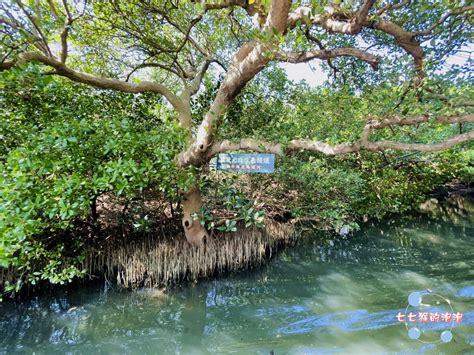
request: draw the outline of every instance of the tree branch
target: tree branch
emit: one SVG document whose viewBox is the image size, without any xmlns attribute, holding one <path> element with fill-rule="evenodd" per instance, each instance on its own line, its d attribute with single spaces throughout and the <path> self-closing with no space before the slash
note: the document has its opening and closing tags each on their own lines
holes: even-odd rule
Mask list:
<svg viewBox="0 0 474 355">
<path fill-rule="evenodd" d="M 335 155 L 359 151 L 359 147 L 355 144 L 346 144 L 330 145 L 326 143 L 318 141 L 300 139 L 291 141 L 286 145 L 258 140 L 250 139 L 243 139 L 238 142 L 234 142 L 227 140 L 214 143 L 208 153 L 208 159 L 219 153 L 238 150 L 246 150 L 271 153 L 278 155 L 285 155 L 292 151 L 301 149 L 318 152 L 328 155 Z"/>
<path fill-rule="evenodd" d="M 141 69 L 153 67 L 155 68 L 159 68 L 169 72 L 175 75 L 179 78 L 181 79 L 185 79 L 184 74 L 181 74 L 176 70 L 169 66 L 160 63 L 150 62 L 145 62 L 134 67 L 127 75 L 125 81 L 128 82 L 133 74 L 137 71 Z"/>
<path fill-rule="evenodd" d="M 455 9 L 448 12 L 426 29 L 422 31 L 418 31 L 414 33 L 417 36 L 424 36 L 428 35 L 432 33 L 434 29 L 442 24 L 450 17 L 455 15 L 459 15 L 467 12 L 474 11 L 474 5 L 470 5 L 472 6 L 468 6 Z"/>
<path fill-rule="evenodd" d="M 192 130 L 192 116 L 190 104 L 190 98 L 197 93 L 201 85 L 204 76 L 212 60 L 207 58 L 202 64 L 199 69 L 194 78 L 185 88 L 180 96 L 187 110 L 180 112 L 180 118 L 181 126 L 187 129 L 189 133 L 189 137 L 191 138 Z"/>
<path fill-rule="evenodd" d="M 206 57 L 210 55 L 208 51 L 201 47 L 197 41 L 191 36 L 191 32 L 195 25 L 201 21 L 204 16 L 200 15 L 192 19 L 187 29 L 182 29 L 180 25 L 171 19 L 168 13 L 156 7 L 152 6 L 153 11 L 159 14 L 172 26 L 182 34 L 184 38 L 182 42 L 173 52 L 177 53 L 181 52 L 181 51 L 188 42 L 192 44 L 202 55 Z"/>
<path fill-rule="evenodd" d="M 404 0 L 397 4 L 387 4 L 381 8 L 377 11 L 377 16 L 381 16 L 383 14 L 388 11 L 400 9 L 407 5 L 412 1 L 410 0 Z"/>
<path fill-rule="evenodd" d="M 326 7 L 327 12 L 325 14 L 312 16 L 310 7 L 304 6 L 298 8 L 293 12 L 289 14 L 288 21 L 288 25 L 290 29 L 295 27 L 298 21 L 309 23 L 314 25 L 318 25 L 331 32 L 354 35 L 360 33 L 363 26 L 366 23 L 368 14 L 375 2 L 374 0 L 365 0 L 359 11 L 352 13 L 347 13 L 337 6 L 333 5 Z"/>
<path fill-rule="evenodd" d="M 361 31 L 362 27 L 371 28 L 381 31 L 393 36 L 397 44 L 413 57 L 417 77 L 421 80 L 425 77 L 423 61 L 424 59 L 424 52 L 416 36 L 423 36 L 431 34 L 434 29 L 444 23 L 449 17 L 473 11 L 474 5 L 467 6 L 452 10 L 447 13 L 425 30 L 416 32 L 407 31 L 397 24 L 389 21 L 377 20 L 373 21 L 368 19 L 368 13 L 375 2 L 366 0 L 358 12 L 354 13 L 347 13 L 343 11 L 338 7 L 331 6 L 327 8 L 327 12 L 321 15 L 312 16 L 310 7 L 300 7 L 288 15 L 288 29 L 294 28 L 298 22 L 319 26 L 331 32 L 353 35 L 357 34 Z M 379 15 L 390 9 L 399 9 L 411 2 L 406 0 L 394 5 L 387 5 L 378 11 Z"/>
<path fill-rule="evenodd" d="M 41 37 L 40 37 L 27 28 L 12 16 L 6 8 L 0 8 L 8 17 L 0 16 L 0 24 L 3 24 L 19 32 L 25 33 L 30 38 L 31 44 L 44 53 L 48 52 Z"/>
<path fill-rule="evenodd" d="M 311 34 L 309 27 L 307 27 L 305 33 L 306 38 L 310 41 L 315 42 L 318 47 L 321 50 L 326 50 L 326 48 L 323 44 L 321 40 Z M 339 73 L 340 69 L 336 67 L 333 63 L 331 59 L 327 59 L 327 63 L 329 67 L 333 70 L 333 74 L 335 78 L 337 74 L 338 71 Z"/>
<path fill-rule="evenodd" d="M 189 100 L 189 98 L 197 93 L 201 85 L 204 76 L 209 66 L 209 65 L 214 61 L 210 59 L 206 59 L 202 64 L 198 70 L 195 77 L 194 78 L 185 90 L 184 90 L 182 95 L 183 99 L 185 99 Z"/>
<path fill-rule="evenodd" d="M 60 56 L 61 62 L 65 63 L 67 58 L 68 52 L 68 47 L 67 38 L 69 33 L 70 27 L 73 23 L 73 19 L 70 12 L 68 7 L 67 0 L 62 0 L 63 6 L 65 10 L 66 16 L 66 18 L 65 23 L 62 31 L 60 35 L 61 43 L 61 51 Z"/>
<path fill-rule="evenodd" d="M 34 19 L 26 9 L 21 1 L 22 0 L 14 0 L 28 19 L 38 34 L 38 35 L 41 39 L 44 45 L 44 49 L 46 54 L 47 54 L 52 57 L 52 53 L 48 45 L 47 39 Z"/>
<path fill-rule="evenodd" d="M 19 55 L 20 61 L 28 62 L 37 61 L 42 63 L 55 69 L 55 74 L 66 77 L 73 81 L 90 85 L 98 88 L 111 89 L 124 92 L 133 93 L 153 92 L 163 95 L 178 112 L 185 110 L 185 106 L 182 100 L 165 86 L 159 83 L 144 81 L 137 84 L 131 83 L 116 79 L 98 77 L 88 74 L 76 71 L 66 66 L 63 62 L 59 61 L 53 57 L 46 56 L 38 52 L 26 52 Z M 11 67 L 17 63 L 6 62 L 6 65 L 2 65 L 2 68 Z"/>
<path fill-rule="evenodd" d="M 419 41 L 417 41 L 413 32 L 406 31 L 401 27 L 393 22 L 387 21 L 377 21 L 374 23 L 366 23 L 366 26 L 372 26 L 376 29 L 391 35 L 393 36 L 397 44 L 401 47 L 409 54 L 413 57 L 416 73 L 420 80 L 424 78 L 425 76 L 423 61 L 425 56 L 422 48 Z"/>
<path fill-rule="evenodd" d="M 235 7 L 235 6 L 243 8 L 250 16 L 252 16 L 259 12 L 257 5 L 255 1 L 252 5 L 248 0 L 222 0 L 218 1 L 196 0 L 191 0 L 191 2 L 197 3 L 201 3 L 205 11 L 216 10 L 228 8 Z"/>
<path fill-rule="evenodd" d="M 354 33 L 359 33 L 361 30 L 363 25 L 366 21 L 368 14 L 370 10 L 373 6 L 375 2 L 375 0 L 365 0 L 363 5 L 359 11 L 358 12 L 355 18 L 352 22 L 353 22 L 353 29 Z"/>
<path fill-rule="evenodd" d="M 432 152 L 443 150 L 467 141 L 474 140 L 474 131 L 463 133 L 438 143 L 429 144 L 407 143 L 403 143 L 387 140 L 372 142 L 368 140 L 370 133 L 374 130 L 382 129 L 394 125 L 413 125 L 429 121 L 428 115 L 423 116 L 405 117 L 394 116 L 380 121 L 369 121 L 365 126 L 360 140 L 354 143 L 347 143 L 331 145 L 324 142 L 305 139 L 296 139 L 291 141 L 285 145 L 282 144 L 252 139 L 242 139 L 237 142 L 226 140 L 214 143 L 208 153 L 207 158 L 211 158 L 219 153 L 238 150 L 248 150 L 252 151 L 273 153 L 279 155 L 283 155 L 291 153 L 292 151 L 303 150 L 318 152 L 330 156 L 357 152 L 363 150 L 375 152 L 389 149 L 403 151 Z M 436 119 L 436 122 L 449 124 L 470 122 L 474 122 L 474 115 L 465 115 L 461 116 L 443 116 Z"/>
<path fill-rule="evenodd" d="M 415 39 L 416 34 L 412 32 L 406 31 L 401 27 L 393 22 L 380 20 L 374 21 L 369 20 L 367 16 L 368 12 L 373 4 L 370 2 L 366 1 L 361 9 L 356 13 L 345 13 L 339 8 L 329 7 L 327 13 L 313 16 L 311 13 L 311 8 L 303 6 L 298 8 L 293 12 L 289 14 L 288 21 L 288 29 L 296 27 L 297 23 L 300 22 L 321 27 L 331 32 L 352 35 L 359 33 L 362 27 L 373 28 L 393 36 L 397 44 L 413 57 L 417 75 L 421 79 L 425 77 L 423 65 L 424 53 L 419 42 Z"/>
<path fill-rule="evenodd" d="M 80 16 L 74 18 L 71 13 L 68 6 L 67 0 L 62 0 L 63 6 L 66 14 L 66 18 L 65 23 L 63 27 L 63 29 L 60 35 L 61 46 L 61 50 L 60 57 L 61 62 L 65 63 L 67 58 L 68 52 L 68 43 L 67 41 L 70 29 L 74 21 L 78 19 Z M 85 9 L 85 5 L 84 5 L 84 11 Z"/>
<path fill-rule="evenodd" d="M 0 63 L 0 71 L 6 70 L 10 69 L 14 67 L 16 63 L 15 61 L 5 60 Z"/>
</svg>

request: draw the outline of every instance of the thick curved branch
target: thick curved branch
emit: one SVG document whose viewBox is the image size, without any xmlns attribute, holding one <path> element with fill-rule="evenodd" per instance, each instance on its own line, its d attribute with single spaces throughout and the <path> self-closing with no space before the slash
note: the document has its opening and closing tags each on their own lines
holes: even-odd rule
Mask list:
<svg viewBox="0 0 474 355">
<path fill-rule="evenodd" d="M 61 62 L 65 63 L 67 58 L 68 52 L 68 41 L 67 41 L 70 29 L 71 26 L 74 20 L 69 10 L 68 3 L 67 5 L 67 0 L 63 0 L 62 2 L 66 14 L 66 18 L 64 26 L 62 31 L 60 35 L 61 47 L 61 51 L 60 56 Z"/>
<path fill-rule="evenodd" d="M 320 26 L 330 32 L 354 35 L 359 33 L 366 22 L 368 14 L 375 2 L 374 0 L 366 0 L 358 12 L 348 13 L 339 7 L 334 5 L 326 7 L 326 13 L 312 16 L 310 7 L 306 6 L 299 7 L 289 14 L 288 21 L 288 25 L 289 29 L 294 28 L 298 22 Z"/>
<path fill-rule="evenodd" d="M 190 103 L 190 98 L 198 92 L 205 74 L 209 66 L 212 61 L 211 59 L 206 59 L 199 68 L 192 81 L 186 86 L 181 95 L 182 100 L 187 108 L 185 113 L 184 111 L 180 113 L 180 118 L 181 126 L 188 129 L 191 136 L 192 124 L 192 119 Z"/>
<path fill-rule="evenodd" d="M 250 139 L 242 139 L 241 141 L 237 142 L 226 140 L 214 143 L 208 153 L 208 159 L 212 158 L 216 154 L 229 151 L 242 150 L 271 153 L 278 155 L 284 155 L 296 150 L 308 150 L 322 153 L 326 155 L 335 155 L 359 151 L 361 149 L 355 144 L 346 144 L 330 145 L 326 143 L 318 141 L 300 139 L 291 141 L 286 145 L 258 140 Z"/>
<path fill-rule="evenodd" d="M 0 71 L 7 70 L 13 68 L 16 64 L 16 62 L 15 61 L 5 60 L 4 61 L 0 63 Z"/>
<path fill-rule="evenodd" d="M 374 143 L 370 143 L 366 145 L 361 147 L 362 149 L 375 152 L 389 149 L 401 151 L 431 152 L 441 151 L 450 148 L 454 146 L 474 139 L 474 131 L 469 132 L 457 135 L 451 138 L 438 143 L 430 144 L 417 144 L 403 143 L 392 141 L 379 141 Z"/>
<path fill-rule="evenodd" d="M 370 10 L 373 6 L 375 2 L 375 0 L 365 0 L 364 3 L 354 19 L 352 20 L 353 24 L 353 31 L 358 34 L 361 30 L 363 25 L 366 21 L 368 14 Z"/>
<path fill-rule="evenodd" d="M 42 63 L 55 69 L 55 74 L 66 77 L 73 81 L 90 85 L 98 88 L 111 89 L 124 92 L 133 93 L 154 92 L 164 96 L 178 112 L 180 112 L 186 109 L 182 100 L 176 95 L 163 85 L 155 82 L 150 82 L 144 81 L 138 84 L 130 83 L 121 80 L 108 78 L 98 77 L 88 74 L 76 71 L 66 66 L 63 62 L 59 61 L 53 57 L 46 56 L 38 52 L 26 52 L 19 55 L 20 61 L 28 62 L 37 61 Z M 6 62 L 5 67 L 13 67 L 12 62 Z"/>
<path fill-rule="evenodd" d="M 395 40 L 397 44 L 413 57 L 416 73 L 419 78 L 423 79 L 425 76 L 423 61 L 425 56 L 422 48 L 419 41 L 415 39 L 415 34 L 412 32 L 406 31 L 401 27 L 393 22 L 387 21 L 377 21 L 374 23 L 368 22 L 365 26 L 372 26 L 376 29 L 386 33 L 392 36 Z"/>
<path fill-rule="evenodd" d="M 319 50 L 303 52 L 287 52 L 281 51 L 274 53 L 274 60 L 284 61 L 292 63 L 298 63 L 307 62 L 313 59 L 318 59 L 327 60 L 332 59 L 337 57 L 346 56 L 354 57 L 362 60 L 370 64 L 374 70 L 377 70 L 378 68 L 379 61 L 377 57 L 365 51 L 354 48 L 335 48 L 337 49 L 325 50 Z"/>
<path fill-rule="evenodd" d="M 219 153 L 230 151 L 245 150 L 273 153 L 279 155 L 284 155 L 299 150 L 304 150 L 318 152 L 327 155 L 337 155 L 357 152 L 363 150 L 375 152 L 389 149 L 403 151 L 433 152 L 447 149 L 461 143 L 474 140 L 474 131 L 463 133 L 438 143 L 429 144 L 407 143 L 403 143 L 387 140 L 372 142 L 368 140 L 370 134 L 373 130 L 382 129 L 394 125 L 413 125 L 429 121 L 427 114 L 422 116 L 408 117 L 401 117 L 397 116 L 388 118 L 381 121 L 369 121 L 365 127 L 360 140 L 354 143 L 347 143 L 331 145 L 324 142 L 305 139 L 299 139 L 293 140 L 283 146 L 283 144 L 251 139 L 242 139 L 237 142 L 226 140 L 214 143 L 208 153 L 207 158 L 211 158 Z M 465 115 L 461 116 L 445 116 L 437 118 L 435 122 L 450 124 L 457 123 L 474 122 L 474 115 Z"/>
<path fill-rule="evenodd" d="M 60 35 L 61 43 L 61 51 L 60 56 L 61 62 L 65 63 L 67 58 L 68 52 L 68 44 L 67 39 L 72 22 L 68 19 L 66 22 L 64 27 Z"/>
<path fill-rule="evenodd" d="M 200 0 L 191 0 L 191 2 L 200 3 L 203 7 L 205 11 L 217 10 L 234 7 L 240 7 L 244 9 L 250 16 L 252 16 L 260 12 L 255 1 L 251 4 L 248 0 L 218 0 L 214 1 Z"/>
<path fill-rule="evenodd" d="M 272 0 L 271 6 L 263 28 L 264 31 L 282 33 L 286 31 L 288 20 L 288 15 L 291 5 L 291 0 Z"/>
<path fill-rule="evenodd" d="M 398 25 L 392 22 L 379 20 L 373 21 L 369 19 L 365 10 L 369 4 L 365 2 L 365 6 L 357 13 L 347 13 L 338 8 L 331 7 L 326 14 L 312 16 L 310 7 L 300 7 L 288 15 L 288 29 L 294 28 L 300 22 L 310 25 L 319 26 L 331 32 L 352 35 L 359 33 L 362 27 L 375 29 L 386 33 L 392 36 L 395 40 L 397 44 L 413 57 L 417 75 L 421 79 L 425 77 L 423 65 L 424 53 L 419 41 L 416 40 L 416 34 L 412 32 L 406 31 Z"/>
<path fill-rule="evenodd" d="M 424 59 L 424 52 L 416 36 L 425 36 L 431 34 L 433 30 L 444 23 L 449 17 L 463 14 L 474 11 L 473 5 L 458 8 L 450 11 L 437 20 L 429 27 L 423 31 L 413 32 L 407 31 L 397 24 L 393 22 L 384 20 L 373 20 L 369 19 L 368 14 L 373 5 L 374 1 L 365 1 L 363 5 L 359 11 L 354 13 L 347 13 L 340 8 L 333 6 L 327 8 L 327 12 L 321 15 L 312 16 L 310 7 L 305 6 L 297 8 L 294 12 L 290 13 L 288 19 L 288 25 L 289 29 L 294 28 L 299 21 L 311 25 L 320 26 L 328 31 L 333 32 L 351 35 L 358 34 L 363 27 L 376 29 L 392 36 L 395 40 L 397 44 L 413 57 L 417 77 L 421 80 L 425 77 L 423 61 Z M 380 15 L 387 11 L 394 9 L 399 9 L 411 2 L 409 1 L 403 1 L 398 4 L 385 6 L 377 12 Z"/>
<path fill-rule="evenodd" d="M 370 121 L 365 125 L 365 130 L 369 130 L 382 129 L 387 127 L 391 125 L 416 125 L 422 123 L 428 122 L 430 118 L 428 115 L 422 115 L 418 116 L 411 116 L 407 117 L 403 116 L 395 116 L 387 118 L 382 120 L 374 121 Z M 468 114 L 469 115 L 455 116 L 441 116 L 436 118 L 435 121 L 437 123 L 448 124 L 461 123 L 474 122 L 474 115 Z"/>
<path fill-rule="evenodd" d="M 83 15 L 76 16 L 78 17 L 73 17 L 70 11 L 69 6 L 66 0 L 62 0 L 63 5 L 65 13 L 65 22 L 62 30 L 60 34 L 61 49 L 60 56 L 61 62 L 65 63 L 68 55 L 68 37 L 70 29 L 74 22 Z M 86 8 L 86 4 L 84 4 L 84 13 Z"/>
<path fill-rule="evenodd" d="M 316 152 L 331 156 L 357 152 L 363 150 L 375 152 L 391 149 L 401 151 L 434 152 L 444 150 L 467 141 L 474 140 L 474 130 L 466 133 L 460 134 L 439 143 L 429 144 L 417 144 L 403 143 L 387 140 L 363 144 L 358 143 L 350 144 L 342 144 L 330 145 L 324 142 L 308 140 L 293 140 L 284 146 L 278 143 L 269 142 L 249 139 L 243 139 L 239 142 L 233 142 L 225 140 L 214 144 L 208 155 L 208 160 L 219 153 L 240 150 L 247 150 L 261 152 L 272 153 L 278 155 L 285 155 L 298 150 L 304 150 Z"/>
</svg>

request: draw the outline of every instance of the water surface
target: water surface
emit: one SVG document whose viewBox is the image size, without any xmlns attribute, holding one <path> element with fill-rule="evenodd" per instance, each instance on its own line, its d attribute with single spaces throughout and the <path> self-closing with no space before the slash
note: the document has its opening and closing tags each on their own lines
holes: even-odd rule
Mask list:
<svg viewBox="0 0 474 355">
<path fill-rule="evenodd" d="M 126 292 L 101 285 L 80 287 L 76 290 L 60 291 L 52 295 L 45 295 L 17 304 L 7 303 L 0 305 L 0 353 L 68 353 L 161 354 L 178 353 L 187 354 L 224 353 L 297 354 L 392 353 L 397 354 L 424 353 L 474 353 L 474 210 L 470 201 L 457 201 L 453 206 L 436 209 L 432 216 L 418 215 L 399 217 L 369 226 L 349 237 L 324 239 L 315 235 L 284 251 L 261 270 L 206 281 L 172 290 L 165 296 L 145 290 Z M 407 328 L 396 319 L 397 313 L 406 311 L 408 294 L 414 291 L 427 289 L 449 299 L 455 311 L 464 313 L 463 322 L 452 328 L 453 340 L 448 343 L 425 343 L 408 338 Z M 433 324 L 421 335 L 429 340 L 438 339 L 443 324 Z"/>
</svg>

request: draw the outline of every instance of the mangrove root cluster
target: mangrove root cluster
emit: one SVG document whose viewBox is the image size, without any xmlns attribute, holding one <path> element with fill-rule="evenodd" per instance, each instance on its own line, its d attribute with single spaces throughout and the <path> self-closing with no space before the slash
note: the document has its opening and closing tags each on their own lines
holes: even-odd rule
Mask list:
<svg viewBox="0 0 474 355">
<path fill-rule="evenodd" d="M 175 284 L 184 281 L 193 281 L 201 278 L 223 273 L 253 268 L 260 265 L 267 259 L 280 247 L 295 242 L 295 229 L 291 226 L 267 222 L 264 229 L 244 229 L 234 234 L 222 234 L 207 238 L 205 244 L 199 247 L 191 245 L 184 237 L 170 238 L 163 236 L 148 236 L 118 247 L 112 243 L 107 246 L 105 251 L 91 253 L 83 265 L 90 275 L 103 276 L 110 280 L 116 280 L 117 284 L 123 287 L 155 287 L 161 285 Z"/>
</svg>

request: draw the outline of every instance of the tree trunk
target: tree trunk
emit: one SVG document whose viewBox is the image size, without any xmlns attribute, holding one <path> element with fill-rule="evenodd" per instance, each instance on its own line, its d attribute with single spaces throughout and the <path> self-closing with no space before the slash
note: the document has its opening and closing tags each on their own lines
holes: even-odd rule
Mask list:
<svg viewBox="0 0 474 355">
<path fill-rule="evenodd" d="M 201 245 L 208 236 L 206 229 L 202 226 L 198 220 L 194 220 L 192 216 L 195 213 L 199 213 L 202 206 L 202 200 L 200 191 L 196 186 L 184 193 L 182 204 L 183 216 L 182 222 L 185 233 L 186 238 L 189 243 L 196 245 Z"/>
</svg>

